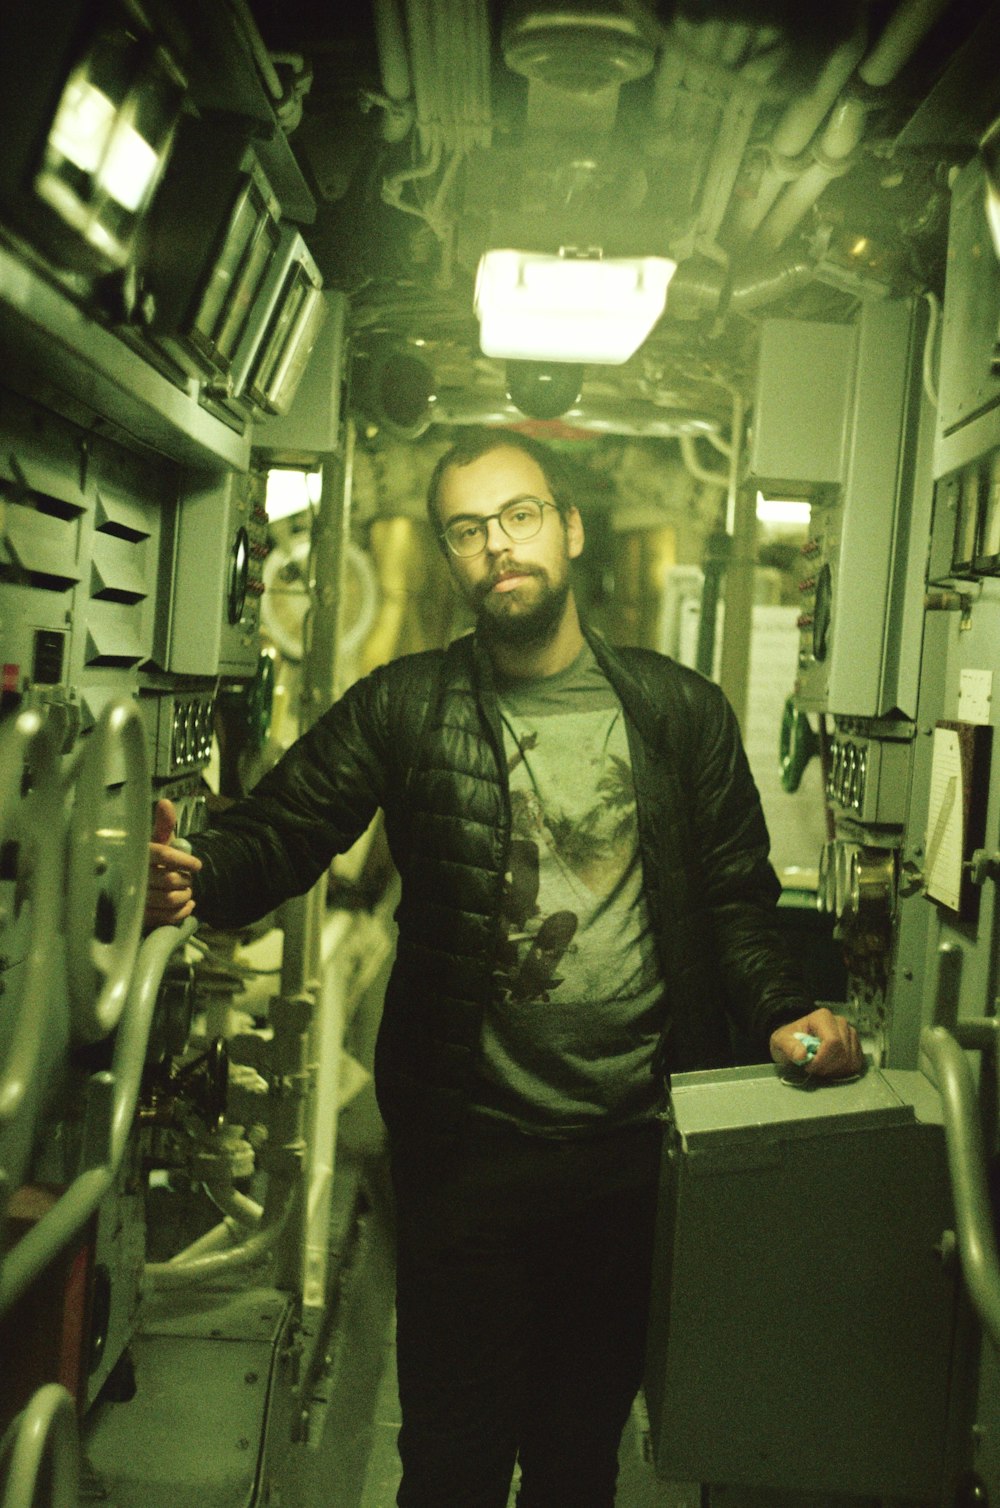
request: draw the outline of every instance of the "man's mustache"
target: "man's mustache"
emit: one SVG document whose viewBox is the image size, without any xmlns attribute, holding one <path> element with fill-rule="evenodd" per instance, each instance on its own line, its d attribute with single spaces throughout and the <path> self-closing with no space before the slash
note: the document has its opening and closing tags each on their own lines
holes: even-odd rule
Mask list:
<svg viewBox="0 0 1000 1508">
<path fill-rule="evenodd" d="M 487 578 L 478 584 L 475 593 L 475 600 L 477 604 L 483 602 L 498 582 L 506 576 L 512 574 L 527 576 L 544 577 L 545 573 L 542 568 L 525 565 L 507 565 L 497 569 Z"/>
</svg>

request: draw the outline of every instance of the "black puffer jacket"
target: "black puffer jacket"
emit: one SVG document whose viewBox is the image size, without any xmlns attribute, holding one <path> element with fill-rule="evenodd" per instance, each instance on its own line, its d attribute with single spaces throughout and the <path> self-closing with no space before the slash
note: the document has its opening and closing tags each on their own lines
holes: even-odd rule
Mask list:
<svg viewBox="0 0 1000 1508">
<path fill-rule="evenodd" d="M 335 853 L 349 848 L 382 806 L 388 840 L 402 882 L 397 957 L 388 986 L 376 1057 L 376 1090 L 388 1124 L 446 1131 L 462 1124 L 492 973 L 510 829 L 510 806 L 499 717 L 488 658 L 471 635 L 447 648 L 394 661 L 356 684 L 242 801 L 192 842 L 204 865 L 196 884 L 197 913 L 218 927 L 243 926 L 314 883 Z M 768 835 L 732 712 L 717 686 L 660 655 L 640 649 L 613 650 L 598 636 L 587 636 L 624 707 L 630 743 L 647 899 L 659 944 L 669 1007 L 663 1062 L 666 1072 L 716 1066 L 729 1059 L 727 1015 L 764 1058 L 771 1029 L 811 1008 L 774 930 L 774 907 L 780 887 L 767 859 Z"/>
</svg>

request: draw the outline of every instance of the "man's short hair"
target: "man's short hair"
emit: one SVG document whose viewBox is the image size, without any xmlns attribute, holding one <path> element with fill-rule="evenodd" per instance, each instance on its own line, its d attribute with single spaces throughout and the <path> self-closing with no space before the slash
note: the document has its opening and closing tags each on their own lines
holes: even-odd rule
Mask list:
<svg viewBox="0 0 1000 1508">
<path fill-rule="evenodd" d="M 439 459 L 429 481 L 427 499 L 428 514 L 436 534 L 441 530 L 438 509 L 439 495 L 444 474 L 453 467 L 466 466 L 497 449 L 508 448 L 519 450 L 535 461 L 543 475 L 557 507 L 564 518 L 572 503 L 571 489 L 565 468 L 560 457 L 541 441 L 519 431 L 475 426 L 461 429 L 458 437 Z"/>
</svg>

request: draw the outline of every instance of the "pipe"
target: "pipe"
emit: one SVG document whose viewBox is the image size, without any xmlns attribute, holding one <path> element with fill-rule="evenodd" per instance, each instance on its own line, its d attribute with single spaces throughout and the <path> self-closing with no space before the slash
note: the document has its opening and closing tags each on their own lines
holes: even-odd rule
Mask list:
<svg viewBox="0 0 1000 1508">
<path fill-rule="evenodd" d="M 338 1142 L 338 1091 L 351 959 L 347 949 L 355 920 L 350 912 L 336 910 L 325 923 L 322 936 L 322 981 L 310 1032 L 309 1055 L 313 1069 L 311 1101 L 308 1107 L 309 1122 L 304 1139 L 303 1181 L 305 1192 L 300 1263 L 303 1306 L 314 1309 L 322 1308 L 328 1284 L 330 1211 Z"/>
<path fill-rule="evenodd" d="M 819 142 L 811 148 L 815 161 L 783 193 L 760 224 L 759 236 L 765 246 L 776 249 L 795 230 L 832 180 L 847 171 L 851 157 L 862 137 L 869 107 L 868 102 L 861 97 L 847 96 L 839 100 Z M 858 77 L 868 89 L 883 89 L 895 79 L 947 4 L 947 0 L 904 0 L 858 68 Z"/>
<path fill-rule="evenodd" d="M 719 681 L 745 734 L 746 723 L 756 550 L 756 497 L 754 488 L 739 485 L 743 458 L 744 403 L 740 394 L 734 391 L 732 396 L 731 449 L 727 483 L 726 512 L 726 529 L 733 542 L 726 570 L 724 588 L 725 605 L 720 662 Z"/>
<path fill-rule="evenodd" d="M 930 1063 L 942 1102 L 950 1178 L 955 1210 L 957 1239 L 964 1283 L 981 1322 L 995 1348 L 1000 1352 L 1000 1268 L 987 1185 L 983 1145 L 978 1123 L 975 1087 L 964 1049 L 944 1027 L 924 1027 L 920 1040 L 921 1050 Z"/>
<path fill-rule="evenodd" d="M 79 1488 L 79 1439 L 74 1405 L 70 1394 L 62 1385 L 53 1383 L 38 1389 L 22 1412 L 13 1421 L 0 1449 L 0 1460 L 7 1462 L 3 1508 L 34 1508 L 42 1499 L 38 1489 L 42 1482 L 45 1502 L 53 1508 L 76 1508 Z"/>
<path fill-rule="evenodd" d="M 714 244 L 732 194 L 739 170 L 762 100 L 761 92 L 737 77 L 725 106 L 704 180 L 705 185 L 696 220 L 696 239 L 698 244 Z"/>
<path fill-rule="evenodd" d="M 171 957 L 194 933 L 198 924 L 192 916 L 178 927 L 162 926 L 150 933 L 141 945 L 116 1035 L 110 1072 L 94 1074 L 89 1084 L 81 1171 L 59 1199 L 4 1257 L 0 1269 L 0 1316 L 7 1312 L 55 1256 L 79 1232 L 109 1190 L 120 1167 L 134 1121 L 147 1050 L 151 1022 L 164 971 Z"/>
<path fill-rule="evenodd" d="M 692 411 L 666 409 L 636 414 L 636 404 L 602 396 L 588 397 L 561 417 L 563 423 L 595 433 L 624 434 L 673 439 L 680 435 L 702 435 L 720 429 L 720 421 Z M 496 425 L 524 423 L 524 414 L 500 392 L 453 390 L 439 390 L 432 422 L 451 425 L 478 424 Z M 719 477 L 716 484 L 725 486 L 725 477 Z"/>
<path fill-rule="evenodd" d="M 246 0 L 229 0 L 230 6 L 248 48 L 266 86 L 275 101 L 281 101 L 284 96 L 284 89 Z"/>
<path fill-rule="evenodd" d="M 202 1186 L 211 1201 L 227 1218 L 237 1223 L 255 1227 L 260 1225 L 263 1215 L 263 1207 L 256 1201 L 243 1194 L 228 1184 L 224 1185 L 214 1184 L 206 1181 Z"/>
<path fill-rule="evenodd" d="M 883 88 L 894 81 L 901 69 L 910 58 L 933 25 L 947 8 L 951 0 L 905 0 L 890 17 L 880 36 L 859 68 L 859 77 L 871 88 Z"/>
<path fill-rule="evenodd" d="M 225 1277 L 261 1262 L 270 1254 L 287 1225 L 297 1201 L 295 1190 L 289 1195 L 279 1217 L 269 1225 L 249 1236 L 239 1244 L 228 1250 L 207 1252 L 196 1256 L 182 1255 L 164 1263 L 148 1263 L 144 1271 L 144 1278 L 149 1287 L 156 1290 L 176 1289 L 193 1286 L 220 1277 Z"/>
<path fill-rule="evenodd" d="M 866 41 L 865 29 L 860 28 L 831 54 L 810 91 L 793 99 L 778 124 L 767 148 L 768 160 L 756 191 L 752 197 L 741 200 L 730 218 L 734 238 L 741 243 L 748 240 L 758 228 L 786 182 L 800 171 L 795 161 L 809 144 L 861 59 Z"/>
<path fill-rule="evenodd" d="M 831 181 L 848 170 L 851 156 L 861 139 L 867 117 L 867 105 L 858 98 L 848 97 L 838 101 L 820 141 L 812 150 L 814 161 L 787 187 L 762 222 L 758 235 L 759 242 L 768 249 L 777 249 L 798 226 Z"/>
<path fill-rule="evenodd" d="M 382 127 L 383 140 L 397 143 L 407 135 L 413 123 L 414 111 L 411 95 L 412 87 L 404 30 L 397 0 L 374 0 L 373 15 L 381 79 L 386 101 Z"/>
<path fill-rule="evenodd" d="M 435 152 L 440 153 L 442 147 L 441 132 L 434 106 L 435 81 L 436 73 L 429 16 L 423 0 L 407 0 L 406 6 L 410 51 L 410 62 L 416 114 L 416 122 L 421 152 L 426 156 Z"/>
<path fill-rule="evenodd" d="M 770 303 L 806 285 L 815 278 L 815 265 L 812 259 L 797 251 L 786 251 L 766 260 L 758 260 L 739 269 L 739 276 L 728 288 L 727 308 L 735 312 L 744 313 Z M 670 284 L 668 303 L 671 314 L 680 319 L 691 318 L 702 313 L 717 311 L 727 290 L 727 269 L 707 258 L 690 258 L 681 264 Z"/>
<path fill-rule="evenodd" d="M 728 485 L 728 472 L 714 471 L 701 465 L 698 459 L 693 435 L 684 432 L 678 436 L 682 459 L 685 468 L 694 479 L 708 485 L 725 489 Z"/>
</svg>

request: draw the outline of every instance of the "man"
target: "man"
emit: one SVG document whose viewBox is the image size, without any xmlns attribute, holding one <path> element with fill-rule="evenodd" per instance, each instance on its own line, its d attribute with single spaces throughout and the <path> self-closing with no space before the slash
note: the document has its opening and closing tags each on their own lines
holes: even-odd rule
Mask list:
<svg viewBox="0 0 1000 1508">
<path fill-rule="evenodd" d="M 393 662 L 356 685 L 186 857 L 170 848 L 166 809 L 151 849 L 151 922 L 177 921 L 193 909 L 221 927 L 247 923 L 313 883 L 383 806 L 390 846 L 402 879 L 398 948 L 376 1051 L 375 1086 L 389 1132 L 398 1217 L 397 1350 L 402 1415 L 400 1508 L 504 1508 L 516 1458 L 521 1466 L 521 1508 L 608 1508 L 614 1501 L 618 1442 L 641 1377 L 666 1074 L 727 1061 L 730 1019 L 778 1063 L 807 1056 L 797 1032 L 821 1041 L 807 1072 L 838 1077 L 861 1068 L 859 1041 L 845 1019 L 811 1009 L 774 935 L 773 910 L 779 886 L 767 860 L 767 833 L 732 713 L 716 686 L 648 650 L 615 651 L 581 626 L 569 573 L 585 533 L 552 454 L 517 432 L 468 431 L 441 460 L 430 485 L 429 508 L 456 586 L 474 610 L 477 629 L 445 649 Z"/>
</svg>

